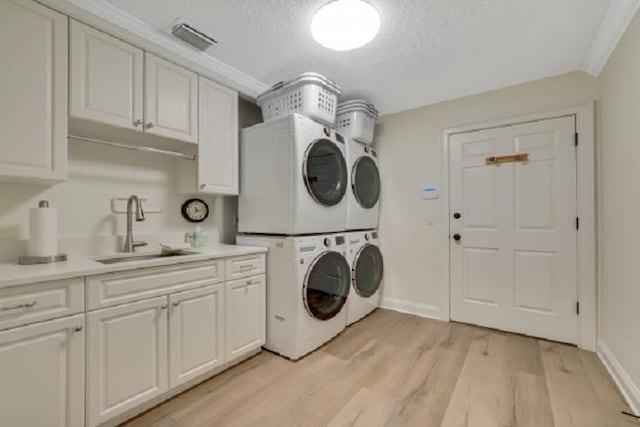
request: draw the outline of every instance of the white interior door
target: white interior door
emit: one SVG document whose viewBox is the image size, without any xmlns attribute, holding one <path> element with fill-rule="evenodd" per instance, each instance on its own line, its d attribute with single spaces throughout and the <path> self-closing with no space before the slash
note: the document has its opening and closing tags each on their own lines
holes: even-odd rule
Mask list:
<svg viewBox="0 0 640 427">
<path fill-rule="evenodd" d="M 450 140 L 450 227 L 452 239 L 450 244 L 451 316 L 453 320 L 572 343 L 577 343 L 577 230 L 575 117 L 570 116 L 454 135 Z M 510 155 L 527 152 L 529 161 L 512 161 L 488 165 L 487 157 Z"/>
</svg>

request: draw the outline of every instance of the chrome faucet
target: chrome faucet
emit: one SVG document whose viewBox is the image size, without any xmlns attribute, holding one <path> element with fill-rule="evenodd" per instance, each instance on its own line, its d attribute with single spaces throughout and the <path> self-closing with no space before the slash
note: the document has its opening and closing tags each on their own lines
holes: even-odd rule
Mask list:
<svg viewBox="0 0 640 427">
<path fill-rule="evenodd" d="M 133 236 L 132 228 L 133 228 L 132 220 L 133 212 L 133 204 L 135 201 L 136 207 L 136 221 L 141 222 L 145 220 L 144 211 L 143 213 L 142 205 L 139 199 L 135 194 L 129 197 L 127 204 L 127 232 L 123 252 L 134 252 L 135 248 L 145 246 L 149 243 L 141 241 L 134 241 Z"/>
</svg>

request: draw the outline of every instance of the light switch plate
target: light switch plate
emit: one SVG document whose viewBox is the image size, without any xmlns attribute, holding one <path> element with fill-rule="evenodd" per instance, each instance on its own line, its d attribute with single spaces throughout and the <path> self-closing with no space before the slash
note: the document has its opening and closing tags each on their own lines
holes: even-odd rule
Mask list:
<svg viewBox="0 0 640 427">
<path fill-rule="evenodd" d="M 439 190 L 437 186 L 433 185 L 429 185 L 422 188 L 422 199 L 425 200 L 431 200 L 438 199 L 439 197 Z"/>
</svg>

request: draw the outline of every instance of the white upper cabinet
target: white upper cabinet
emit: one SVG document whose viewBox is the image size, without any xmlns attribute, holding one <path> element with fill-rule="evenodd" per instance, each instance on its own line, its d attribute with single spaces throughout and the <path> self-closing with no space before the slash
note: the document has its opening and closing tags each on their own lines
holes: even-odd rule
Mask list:
<svg viewBox="0 0 640 427">
<path fill-rule="evenodd" d="M 0 180 L 56 182 L 65 180 L 67 172 L 67 56 L 68 33 L 66 17 L 31 0 L 0 0 Z"/>
<path fill-rule="evenodd" d="M 143 130 L 143 98 L 144 54 L 142 50 L 83 24 L 72 20 L 70 28 L 70 117 L 86 119 L 129 129 Z"/>
<path fill-rule="evenodd" d="M 84 329 L 84 313 L 76 316 L 44 322 L 0 332 L 0 424 L 4 426 L 39 426 L 62 427 L 84 427 L 84 354 L 85 350 Z"/>
<path fill-rule="evenodd" d="M 197 181 L 198 191 L 208 193 L 238 195 L 238 96 L 236 92 L 200 76 L 199 83 L 199 139 Z"/>
<path fill-rule="evenodd" d="M 197 74 L 149 53 L 145 53 L 145 96 L 144 100 L 145 116 L 145 129 L 147 133 L 194 143 L 198 143 L 198 78 Z"/>
</svg>

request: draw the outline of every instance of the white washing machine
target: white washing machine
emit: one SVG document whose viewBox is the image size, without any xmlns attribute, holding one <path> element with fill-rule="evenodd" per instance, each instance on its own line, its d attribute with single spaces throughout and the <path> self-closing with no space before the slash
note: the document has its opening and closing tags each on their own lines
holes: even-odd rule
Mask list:
<svg viewBox="0 0 640 427">
<path fill-rule="evenodd" d="M 238 231 L 248 233 L 295 235 L 344 231 L 346 218 L 346 195 L 348 187 L 348 174 L 345 155 L 345 143 L 343 138 L 333 130 L 297 113 L 275 121 L 260 124 L 243 130 L 241 135 L 239 216 Z"/>
<path fill-rule="evenodd" d="M 350 267 L 346 257 L 347 246 L 345 234 L 330 234 L 324 235 L 295 237 L 273 236 L 239 235 L 237 239 L 238 244 L 267 247 L 267 328 L 265 348 L 293 360 L 298 359 L 321 346 L 340 333 L 346 326 L 346 305 L 350 290 Z"/>
<path fill-rule="evenodd" d="M 352 287 L 347 304 L 347 326 L 358 321 L 373 311 L 379 306 L 380 294 L 380 289 L 383 273 L 383 259 L 378 242 L 378 234 L 376 230 L 350 232 L 346 235 L 348 247 L 348 258 L 351 269 L 351 279 Z"/>
<path fill-rule="evenodd" d="M 358 142 L 352 139 L 347 139 L 347 163 L 349 170 L 349 188 L 347 196 L 347 207 L 346 230 L 356 230 L 373 229 L 378 227 L 380 190 L 381 186 L 377 154 L 370 146 Z"/>
</svg>

